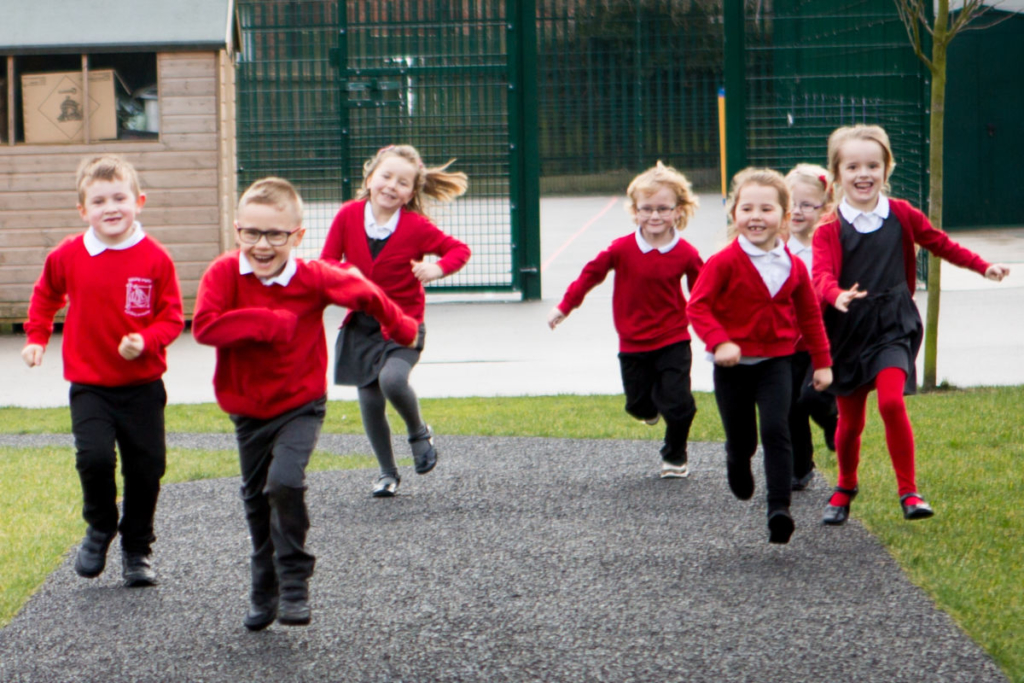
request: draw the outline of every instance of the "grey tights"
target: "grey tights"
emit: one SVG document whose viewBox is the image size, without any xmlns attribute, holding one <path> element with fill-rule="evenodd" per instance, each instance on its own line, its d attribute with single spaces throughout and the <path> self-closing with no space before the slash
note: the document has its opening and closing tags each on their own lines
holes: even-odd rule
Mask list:
<svg viewBox="0 0 1024 683">
<path fill-rule="evenodd" d="M 380 467 L 381 473 L 393 476 L 398 474 L 391 442 L 391 432 L 386 413 L 386 404 L 389 400 L 405 423 L 410 437 L 421 436 L 427 431 L 420 414 L 417 396 L 408 382 L 412 367 L 408 362 L 391 356 L 385 362 L 375 383 L 358 389 L 360 409 L 365 430 Z M 428 442 L 420 441 L 413 444 L 413 449 Z"/>
</svg>

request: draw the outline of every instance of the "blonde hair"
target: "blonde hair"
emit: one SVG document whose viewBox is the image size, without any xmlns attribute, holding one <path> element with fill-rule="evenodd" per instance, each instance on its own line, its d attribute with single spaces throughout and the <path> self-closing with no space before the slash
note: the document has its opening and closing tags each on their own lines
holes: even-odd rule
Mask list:
<svg viewBox="0 0 1024 683">
<path fill-rule="evenodd" d="M 888 194 L 890 191 L 889 180 L 896 165 L 893 155 L 888 135 L 882 127 L 875 125 L 856 124 L 858 125 L 838 128 L 828 138 L 828 167 L 835 179 L 839 179 L 840 152 L 843 145 L 850 140 L 866 140 L 875 142 L 882 147 L 885 172 L 882 192 Z M 834 190 L 835 201 L 839 201 L 842 197 L 842 187 L 835 183 Z"/>
<path fill-rule="evenodd" d="M 782 174 L 770 168 L 763 168 L 749 167 L 737 173 L 732 179 L 730 192 L 727 199 L 726 206 L 727 215 L 729 220 L 728 236 L 731 240 L 736 236 L 735 217 L 735 211 L 739 196 L 743 188 L 749 185 L 756 185 L 775 189 L 778 195 L 778 201 L 784 215 L 789 212 L 790 200 L 789 188 Z M 787 226 L 781 226 L 784 230 Z"/>
<path fill-rule="evenodd" d="M 141 194 L 139 178 L 136 170 L 132 164 L 120 156 L 112 154 L 104 154 L 85 158 L 80 163 L 77 170 L 76 185 L 80 205 L 85 203 L 85 195 L 87 187 L 97 180 L 110 181 L 119 180 L 128 182 L 132 192 L 137 199 Z"/>
<path fill-rule="evenodd" d="M 282 212 L 291 212 L 297 224 L 301 224 L 303 213 L 303 202 L 298 192 L 290 182 L 282 178 L 276 177 L 267 177 L 256 181 L 243 193 L 239 200 L 238 207 L 239 211 L 248 204 L 271 206 Z"/>
<path fill-rule="evenodd" d="M 822 209 L 822 215 L 829 213 L 833 203 L 833 184 L 828 170 L 816 164 L 800 163 L 786 174 L 785 179 L 788 187 L 791 191 L 796 183 L 800 182 L 820 188 L 824 195 L 825 199 Z"/>
<path fill-rule="evenodd" d="M 413 193 L 405 208 L 418 213 L 425 214 L 426 205 L 424 195 L 438 202 L 449 202 L 465 193 L 468 187 L 468 178 L 464 172 L 450 172 L 446 169 L 454 162 L 454 158 L 441 166 L 433 167 L 426 167 L 419 153 L 412 145 L 390 145 L 380 149 L 373 158 L 369 159 L 363 166 L 363 183 L 357 193 L 357 199 L 369 198 L 368 181 L 382 161 L 389 157 L 395 156 L 407 160 L 416 170 Z"/>
<path fill-rule="evenodd" d="M 637 200 L 639 195 L 649 196 L 664 188 L 671 190 L 675 196 L 677 204 L 681 211 L 673 226 L 677 229 L 682 230 L 695 213 L 699 205 L 697 197 L 693 194 L 691 184 L 683 174 L 673 167 L 664 165 L 659 159 L 654 167 L 648 169 L 635 177 L 630 183 L 626 191 L 627 199 L 625 206 L 630 215 L 635 219 L 637 214 Z"/>
</svg>

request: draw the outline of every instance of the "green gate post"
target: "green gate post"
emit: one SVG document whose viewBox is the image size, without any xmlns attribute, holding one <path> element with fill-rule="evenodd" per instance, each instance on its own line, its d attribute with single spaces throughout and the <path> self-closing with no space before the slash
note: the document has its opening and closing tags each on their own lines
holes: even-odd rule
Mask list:
<svg viewBox="0 0 1024 683">
<path fill-rule="evenodd" d="M 539 154 L 537 39 L 535 0 L 523 0 L 509 5 L 516 7 L 508 18 L 508 49 L 511 64 L 509 90 L 510 169 L 513 245 L 513 267 L 517 272 L 523 300 L 541 300 L 539 182 L 540 167 Z"/>
<path fill-rule="evenodd" d="M 744 0 L 725 0 L 723 17 L 724 23 L 724 52 L 725 112 L 726 155 L 725 164 L 728 184 L 733 176 L 747 165 L 746 156 L 746 110 L 745 27 Z"/>
</svg>

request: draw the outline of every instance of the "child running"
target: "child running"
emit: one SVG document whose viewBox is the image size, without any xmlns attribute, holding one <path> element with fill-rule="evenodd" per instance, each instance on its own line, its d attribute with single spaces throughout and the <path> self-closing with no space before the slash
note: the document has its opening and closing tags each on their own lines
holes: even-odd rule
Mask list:
<svg viewBox="0 0 1024 683">
<path fill-rule="evenodd" d="M 833 391 L 837 396 L 839 414 L 836 442 L 839 475 L 822 520 L 827 525 L 841 525 L 848 520 L 850 504 L 858 491 L 857 473 L 868 392 L 876 388 L 890 456 L 895 473 L 903 516 L 908 521 L 932 516 L 934 511 L 918 491 L 915 475 L 915 441 L 903 397 L 916 391 L 916 358 L 923 334 L 922 320 L 912 298 L 916 282 L 915 243 L 955 265 L 973 270 L 996 282 L 1010 273 L 1007 265 L 991 264 L 949 239 L 945 233 L 933 228 L 925 215 L 905 201 L 887 197 L 888 181 L 895 165 L 888 136 L 880 126 L 860 125 L 836 129 L 828 139 L 828 163 L 841 199 L 837 213 L 826 217 L 813 238 L 815 287 L 826 304 L 825 321 L 835 360 Z"/>
<path fill-rule="evenodd" d="M 281 178 L 268 178 L 255 182 L 240 198 L 235 233 L 240 248 L 213 261 L 200 282 L 193 324 L 195 340 L 218 348 L 214 384 L 218 403 L 234 422 L 241 467 L 241 495 L 252 544 L 250 605 L 242 623 L 251 631 L 263 630 L 275 620 L 284 625 L 309 624 L 308 584 L 316 561 L 304 546 L 310 521 L 305 500 L 305 470 L 317 442 L 326 411 L 327 353 L 322 311 L 331 303 L 374 316 L 396 343 L 412 345 L 417 338 L 417 324 L 374 285 L 355 272 L 314 261 L 307 262 L 292 256 L 303 236 L 301 199 L 293 186 Z"/>
<path fill-rule="evenodd" d="M 628 415 L 655 426 L 661 415 L 666 423 L 664 443 L 661 449 L 661 478 L 684 478 L 688 476 L 688 435 L 697 409 L 691 391 L 691 353 L 686 301 L 681 282 L 685 275 L 691 292 L 703 265 L 698 251 L 680 236 L 699 205 L 684 174 L 660 162 L 636 177 L 628 186 L 626 207 L 637 229 L 615 240 L 584 267 L 580 277 L 569 285 L 561 302 L 548 314 L 548 325 L 552 330 L 582 303 L 587 293 L 604 280 L 609 270 L 615 270 L 612 305 L 613 320 L 619 336 L 619 359 Z"/>
<path fill-rule="evenodd" d="M 438 167 L 426 167 L 416 149 L 410 145 L 385 146 L 363 165 L 364 180 L 356 200 L 346 203 L 334 217 L 320 259 L 354 266 L 421 324 L 421 344 L 416 350 L 395 342 L 372 317 L 354 310 L 344 320 L 336 342 L 335 384 L 356 386 L 364 428 L 381 470 L 372 490 L 373 497 L 393 497 L 401 481 L 391 443 L 391 430 L 386 414 L 386 402 L 391 403 L 405 423 L 417 474 L 426 474 L 436 466 L 437 456 L 431 428 L 423 422 L 417 397 L 408 379 L 421 354 L 425 305 L 424 285 L 460 270 L 470 258 L 469 246 L 442 231 L 424 214 L 425 198 L 447 203 L 466 192 L 467 180 L 465 173 L 446 171 L 454 160 Z M 425 255 L 436 255 L 442 258 L 433 263 L 424 260 Z"/>
<path fill-rule="evenodd" d="M 83 494 L 83 516 L 88 526 L 73 565 L 77 575 L 93 579 L 105 570 L 107 550 L 117 533 L 121 532 L 122 574 L 126 587 L 144 587 L 158 583 L 151 561 L 155 510 L 166 463 L 164 415 L 166 395 L 162 377 L 166 370 L 166 348 L 184 328 L 180 290 L 173 262 L 164 248 L 144 232 L 138 218 L 146 201 L 135 168 L 120 156 L 102 155 L 83 160 L 77 171 L 78 211 L 89 227 L 85 233 L 65 239 L 47 256 L 42 274 L 34 288 L 25 325 L 28 341 L 21 354 L 29 367 L 40 365 L 52 331 L 55 314 L 67 304 L 63 345 L 64 376 L 70 383 L 70 407 L 78 470 Z M 119 451 L 123 481 L 122 512 L 118 519 L 116 469 Z"/>
<path fill-rule="evenodd" d="M 802 336 L 814 366 L 813 387 L 820 392 L 831 383 L 830 356 L 818 302 L 804 263 L 791 255 L 780 237 L 789 217 L 789 190 L 782 175 L 771 169 L 747 168 L 734 177 L 727 209 L 738 237 L 709 259 L 691 295 L 690 316 L 695 330 L 713 356 L 715 397 L 725 429 L 728 483 L 737 499 L 750 500 L 755 488 L 750 462 L 757 449 L 759 425 L 764 454 L 769 538 L 769 543 L 788 543 L 795 526 L 789 511 L 793 468 L 788 416 L 792 391 L 792 357 Z"/>
<path fill-rule="evenodd" d="M 792 490 L 801 492 L 809 485 L 814 475 L 813 445 L 810 424 L 811 418 L 823 429 L 826 446 L 835 451 L 835 433 L 837 421 L 837 410 L 834 396 L 826 392 L 815 391 L 812 386 L 811 360 L 805 344 L 801 340 L 793 357 L 793 390 L 789 421 L 794 463 Z M 803 261 L 808 271 L 812 273 L 812 236 L 821 217 L 829 211 L 829 181 L 826 169 L 813 164 L 798 164 L 785 177 L 791 196 L 788 248 L 790 253 Z"/>
</svg>

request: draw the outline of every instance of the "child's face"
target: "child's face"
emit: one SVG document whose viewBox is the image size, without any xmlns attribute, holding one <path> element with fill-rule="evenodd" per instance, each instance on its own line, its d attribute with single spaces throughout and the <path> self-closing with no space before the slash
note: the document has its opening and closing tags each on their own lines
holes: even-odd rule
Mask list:
<svg viewBox="0 0 1024 683">
<path fill-rule="evenodd" d="M 236 238 L 242 253 L 250 264 L 256 276 L 264 279 L 273 277 L 281 273 L 287 263 L 292 249 L 300 244 L 304 233 L 300 221 L 289 211 L 284 211 L 272 205 L 249 203 L 239 209 L 236 222 Z M 254 237 L 256 243 L 250 243 Z"/>
<path fill-rule="evenodd" d="M 679 216 L 678 198 L 670 188 L 662 187 L 656 191 L 647 195 L 640 194 L 635 200 L 636 216 L 636 222 L 646 240 L 656 239 L 672 233 L 675 224 Z"/>
<path fill-rule="evenodd" d="M 769 251 L 776 246 L 778 234 L 788 220 L 788 213 L 784 211 L 780 203 L 778 190 L 773 187 L 750 183 L 740 188 L 734 210 L 733 216 L 737 231 L 753 244 L 764 251 Z"/>
<path fill-rule="evenodd" d="M 795 235 L 802 236 L 810 236 L 821 217 L 826 199 L 825 192 L 818 182 L 806 182 L 798 179 L 790 188 L 791 202 L 790 232 Z"/>
<path fill-rule="evenodd" d="M 81 216 L 93 229 L 99 240 L 110 247 L 127 240 L 133 232 L 133 226 L 145 203 L 145 194 L 136 197 L 128 180 L 94 180 L 86 186 L 84 192 L 84 203 L 77 206 Z"/>
<path fill-rule="evenodd" d="M 844 195 L 851 206 L 862 211 L 870 211 L 874 209 L 886 180 L 884 151 L 881 145 L 873 140 L 852 139 L 845 142 L 839 149 L 838 179 Z"/>
<path fill-rule="evenodd" d="M 417 173 L 416 167 L 403 157 L 395 156 L 388 156 L 380 163 L 367 180 L 367 188 L 369 192 L 369 199 L 376 212 L 391 214 L 408 203 L 413 195 Z"/>
</svg>

